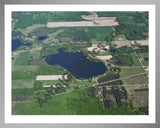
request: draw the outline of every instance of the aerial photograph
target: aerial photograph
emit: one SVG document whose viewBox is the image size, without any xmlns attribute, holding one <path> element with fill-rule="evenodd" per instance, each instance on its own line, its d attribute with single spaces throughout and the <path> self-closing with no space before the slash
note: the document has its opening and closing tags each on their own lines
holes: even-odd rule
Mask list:
<svg viewBox="0 0 160 128">
<path fill-rule="evenodd" d="M 11 84 L 12 93 L 11 95 L 12 115 L 149 115 L 149 29 L 149 11 L 12 11 L 12 16 L 11 21 L 12 25 L 11 60 L 11 74 Z"/>
</svg>

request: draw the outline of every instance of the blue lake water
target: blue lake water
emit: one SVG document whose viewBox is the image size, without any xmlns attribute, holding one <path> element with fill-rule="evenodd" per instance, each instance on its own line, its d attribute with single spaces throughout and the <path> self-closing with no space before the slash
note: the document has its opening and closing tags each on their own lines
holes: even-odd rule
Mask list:
<svg viewBox="0 0 160 128">
<path fill-rule="evenodd" d="M 65 49 L 59 49 L 59 51 L 58 53 L 54 55 L 50 55 L 45 57 L 46 62 L 50 65 L 55 65 L 57 64 L 65 68 L 69 71 L 77 78 L 83 78 L 87 79 L 91 77 L 100 75 L 104 73 L 105 73 L 106 69 L 105 65 L 101 62 L 95 62 L 85 59 L 84 55 L 80 52 L 75 52 L 77 53 L 71 52 L 67 52 L 63 50 Z"/>
<path fill-rule="evenodd" d="M 46 36 L 40 36 L 40 38 L 39 36 L 37 40 L 40 41 L 44 40 L 45 39 L 49 37 Z"/>
<path fill-rule="evenodd" d="M 30 46 L 32 44 L 30 43 L 23 44 L 19 39 L 15 39 L 17 40 L 12 40 L 12 51 L 14 51 L 19 47 L 23 45 L 26 46 Z"/>
</svg>

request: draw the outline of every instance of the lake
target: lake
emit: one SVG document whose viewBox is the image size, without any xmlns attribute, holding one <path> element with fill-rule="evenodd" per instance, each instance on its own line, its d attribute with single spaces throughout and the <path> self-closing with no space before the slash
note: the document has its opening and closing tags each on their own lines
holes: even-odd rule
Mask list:
<svg viewBox="0 0 160 128">
<path fill-rule="evenodd" d="M 39 36 L 37 40 L 40 41 L 44 40 L 45 39 L 49 37 L 46 36 L 40 36 L 40 38 Z"/>
<path fill-rule="evenodd" d="M 19 47 L 23 45 L 26 46 L 30 46 L 32 44 L 30 43 L 25 43 L 27 44 L 22 43 L 19 39 L 15 39 L 17 40 L 12 40 L 12 51 L 14 51 Z"/>
<path fill-rule="evenodd" d="M 80 52 L 67 52 L 63 49 L 59 49 L 57 54 L 53 55 L 44 56 L 46 61 L 49 65 L 55 65 L 57 64 L 63 67 L 69 71 L 77 78 L 83 78 L 87 79 L 91 77 L 96 76 L 103 74 L 107 70 L 105 66 L 102 62 L 95 62 L 85 59 L 85 56 Z"/>
</svg>

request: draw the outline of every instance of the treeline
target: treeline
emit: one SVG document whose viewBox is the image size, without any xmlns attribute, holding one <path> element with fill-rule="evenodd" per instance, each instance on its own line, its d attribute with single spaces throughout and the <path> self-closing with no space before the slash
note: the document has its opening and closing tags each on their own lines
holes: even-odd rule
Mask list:
<svg viewBox="0 0 160 128">
<path fill-rule="evenodd" d="M 98 83 L 107 82 L 111 80 L 118 79 L 120 78 L 120 76 L 118 72 L 107 72 L 105 75 L 98 78 Z M 123 84 L 121 80 L 117 80 L 112 82 L 106 83 L 103 85 L 122 85 Z"/>
</svg>

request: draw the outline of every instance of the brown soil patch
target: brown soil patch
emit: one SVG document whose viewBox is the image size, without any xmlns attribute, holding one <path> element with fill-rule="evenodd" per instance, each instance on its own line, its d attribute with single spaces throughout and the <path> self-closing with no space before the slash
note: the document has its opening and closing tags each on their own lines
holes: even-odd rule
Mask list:
<svg viewBox="0 0 160 128">
<path fill-rule="evenodd" d="M 62 76 L 64 75 L 40 75 L 36 77 L 36 80 L 55 80 L 62 79 L 63 80 Z M 67 75 L 64 76 L 66 80 L 67 76 Z"/>
<path fill-rule="evenodd" d="M 97 15 L 92 15 L 88 16 L 83 16 L 81 17 L 87 20 L 91 20 L 89 21 L 80 21 L 64 22 L 49 22 L 47 23 L 47 27 L 75 27 L 82 26 L 80 27 L 85 26 L 112 26 L 119 25 L 118 22 L 115 22 L 116 17 L 97 17 Z"/>
<path fill-rule="evenodd" d="M 115 41 L 114 44 L 116 44 L 116 48 L 119 48 L 125 46 L 131 46 L 131 45 L 130 41 Z"/>
<path fill-rule="evenodd" d="M 107 60 L 113 57 L 111 56 L 113 55 L 109 55 L 105 56 L 95 56 L 98 58 L 102 60 Z"/>
<path fill-rule="evenodd" d="M 143 45 L 149 45 L 149 41 L 147 40 L 136 40 L 137 43 Z"/>
</svg>

